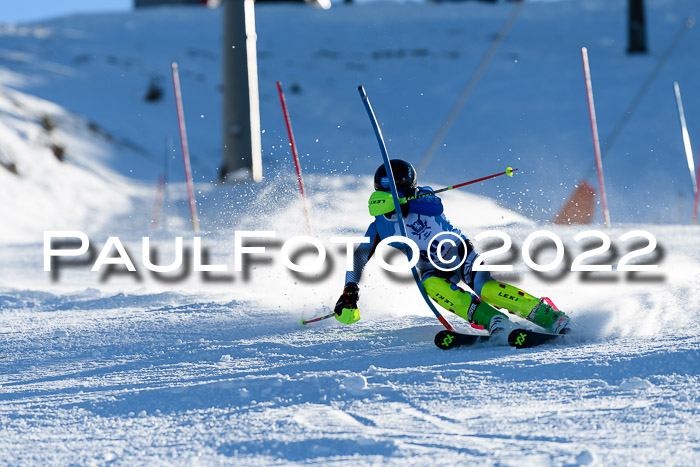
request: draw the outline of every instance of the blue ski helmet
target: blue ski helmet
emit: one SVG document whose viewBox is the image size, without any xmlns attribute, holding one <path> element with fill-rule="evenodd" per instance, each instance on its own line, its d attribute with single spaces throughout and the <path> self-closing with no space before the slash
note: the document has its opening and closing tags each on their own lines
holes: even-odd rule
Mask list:
<svg viewBox="0 0 700 467">
<path fill-rule="evenodd" d="M 390 163 L 396 185 L 397 190 L 404 190 L 404 192 L 411 192 L 416 188 L 417 180 L 416 172 L 412 164 L 406 161 L 398 159 L 391 159 Z M 376 191 L 390 191 L 390 185 L 385 166 L 383 163 L 376 171 L 374 177 L 374 187 Z"/>
</svg>

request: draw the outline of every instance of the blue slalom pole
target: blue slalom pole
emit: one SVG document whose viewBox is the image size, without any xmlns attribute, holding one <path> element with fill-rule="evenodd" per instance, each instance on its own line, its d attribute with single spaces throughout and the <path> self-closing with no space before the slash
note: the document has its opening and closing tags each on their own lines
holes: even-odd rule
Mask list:
<svg viewBox="0 0 700 467">
<path fill-rule="evenodd" d="M 384 163 L 389 181 L 399 228 L 402 236 L 407 237 L 407 233 L 402 214 L 397 190 L 388 154 L 382 133 L 371 105 L 368 97 L 363 86 L 359 85 L 358 90 L 362 99 L 369 117 L 379 144 L 380 150 Z M 450 323 L 443 317 L 430 300 L 423 287 L 417 271 L 416 266 L 411 267 L 412 274 L 421 294 L 431 310 L 448 331 L 454 330 Z"/>
</svg>

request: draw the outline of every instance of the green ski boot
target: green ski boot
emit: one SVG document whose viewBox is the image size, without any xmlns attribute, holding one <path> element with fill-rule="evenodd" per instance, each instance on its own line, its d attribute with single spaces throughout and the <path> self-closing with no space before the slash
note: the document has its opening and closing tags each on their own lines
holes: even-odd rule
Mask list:
<svg viewBox="0 0 700 467">
<path fill-rule="evenodd" d="M 481 294 L 482 299 L 493 306 L 505 309 L 553 333 L 565 333 L 568 329 L 569 319 L 566 314 L 556 308 L 550 300 L 537 298 L 518 288 L 511 285 L 495 281 L 489 281 L 482 287 Z"/>
</svg>

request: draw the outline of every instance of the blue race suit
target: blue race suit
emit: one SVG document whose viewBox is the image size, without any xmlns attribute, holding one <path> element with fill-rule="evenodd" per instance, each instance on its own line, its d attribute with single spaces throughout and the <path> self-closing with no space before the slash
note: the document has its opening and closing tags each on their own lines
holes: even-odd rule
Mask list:
<svg viewBox="0 0 700 467">
<path fill-rule="evenodd" d="M 407 235 L 420 249 L 420 257 L 417 266 L 422 281 L 432 276 L 444 278 L 456 283 L 462 280 L 479 296 L 483 284 L 493 279 L 487 271 L 471 271 L 477 254 L 468 238 L 450 223 L 443 213 L 442 201 L 435 195 L 429 195 L 424 197 L 408 201 L 408 209 L 402 205 Z M 370 243 L 361 244 L 354 250 L 354 269 L 346 273 L 346 284 L 352 282 L 359 283 L 363 269 L 374 253 L 377 245 L 384 238 L 401 235 L 400 229 L 395 214 L 376 216 L 364 235 L 370 239 Z M 437 253 L 438 243 L 444 238 L 449 238 L 457 245 L 453 246 L 444 242 L 441 249 L 442 262 Z M 398 242 L 389 244 L 399 249 L 410 257 L 411 251 L 407 245 Z M 417 195 L 432 192 L 431 187 L 418 187 Z M 450 271 L 442 271 L 429 262 L 429 254 L 433 262 L 444 269 L 454 269 Z M 434 237 L 442 232 L 448 232 L 454 235 Z M 464 263 L 457 268 L 453 268 L 464 259 Z"/>
</svg>

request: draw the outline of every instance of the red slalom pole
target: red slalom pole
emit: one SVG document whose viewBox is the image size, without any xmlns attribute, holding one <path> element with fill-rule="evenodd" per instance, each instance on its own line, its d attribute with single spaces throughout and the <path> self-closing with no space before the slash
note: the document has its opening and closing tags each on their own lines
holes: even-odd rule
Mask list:
<svg viewBox="0 0 700 467">
<path fill-rule="evenodd" d="M 299 158 L 291 124 L 286 104 L 286 100 L 280 83 L 278 80 L 277 87 L 288 134 L 295 167 L 304 210 L 307 228 L 309 235 L 312 235 L 309 211 L 307 205 L 307 200 L 303 183 Z"/>
<path fill-rule="evenodd" d="M 590 71 L 587 48 L 583 47 L 581 50 L 586 88 L 588 101 L 589 112 L 594 145 L 596 164 L 599 184 L 605 225 L 609 228 L 611 224 L 610 216 L 607 204 L 603 173 L 602 161 L 598 131 L 595 109 Z"/>
<path fill-rule="evenodd" d="M 172 70 L 172 75 L 176 104 L 179 128 L 183 156 L 190 208 L 192 224 L 195 232 L 199 232 L 199 224 L 196 207 L 190 164 L 189 150 L 188 146 L 181 92 L 179 77 L 178 66 L 176 62 L 172 62 L 171 66 Z"/>
</svg>

